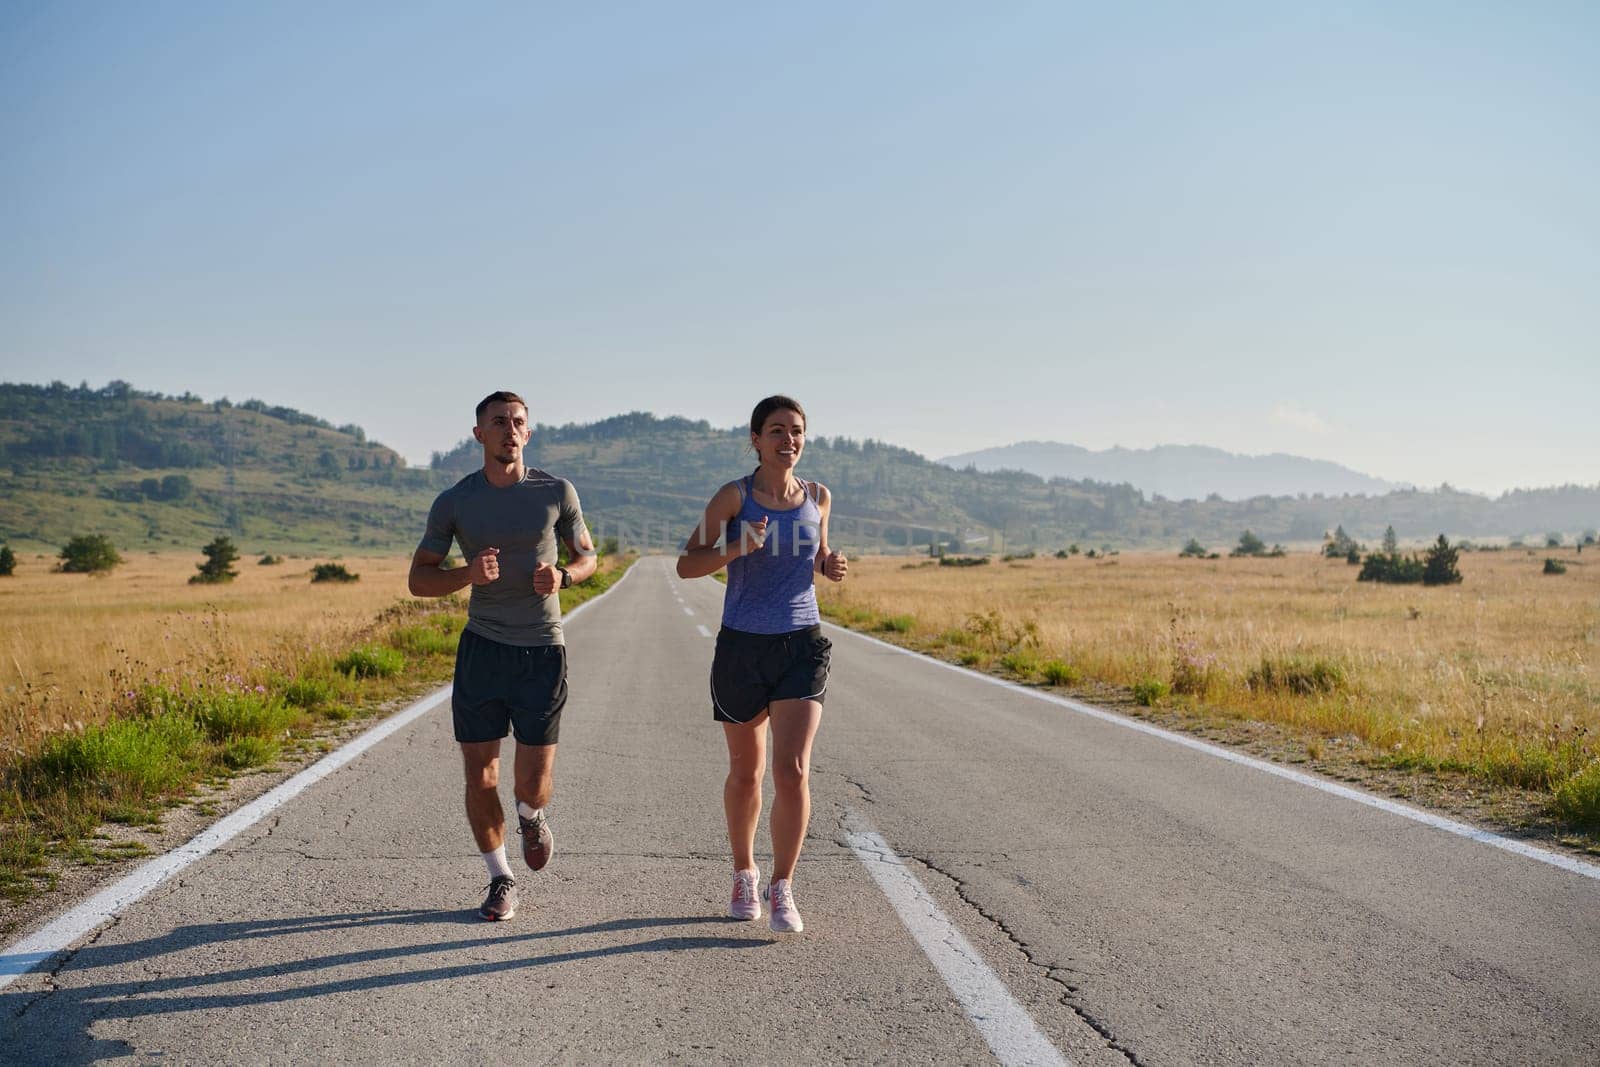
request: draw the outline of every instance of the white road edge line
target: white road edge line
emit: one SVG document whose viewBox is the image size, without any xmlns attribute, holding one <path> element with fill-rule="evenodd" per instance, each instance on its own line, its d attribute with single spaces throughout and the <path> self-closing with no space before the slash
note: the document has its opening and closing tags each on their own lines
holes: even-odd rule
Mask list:
<svg viewBox="0 0 1600 1067">
<path fill-rule="evenodd" d="M 450 694 L 453 686 L 447 685 L 432 692 L 332 752 L 247 805 L 226 816 L 179 847 L 148 862 L 31 934 L 5 947 L 0 954 L 0 990 L 66 950 L 79 939 L 103 925 L 173 875 L 206 856 L 320 780 L 337 771 L 370 748 L 440 705 Z M 563 617 L 563 625 L 627 580 L 635 568 L 631 568 L 603 593 L 579 605 Z"/>
<path fill-rule="evenodd" d="M 697 624 L 697 629 L 702 637 L 710 638 L 713 636 L 709 629 L 703 624 Z"/>
<path fill-rule="evenodd" d="M 1069 1062 L 1044 1036 L 1031 1016 L 1013 998 L 1005 986 L 905 864 L 879 834 L 851 812 L 854 828 L 845 837 L 854 854 L 867 870 L 1000 1063 L 1004 1065 L 1037 1064 L 1065 1065 Z"/>
<path fill-rule="evenodd" d="M 1126 717 L 1083 702 L 1022 686 L 1010 681 L 964 668 L 828 622 L 828 627 L 901 654 L 953 671 L 975 680 L 1010 689 L 1042 701 L 1062 706 L 1085 716 L 1162 739 L 1352 801 L 1600 882 L 1600 866 L 1488 831 L 1396 801 L 1322 779 L 1280 765 Z"/>
</svg>

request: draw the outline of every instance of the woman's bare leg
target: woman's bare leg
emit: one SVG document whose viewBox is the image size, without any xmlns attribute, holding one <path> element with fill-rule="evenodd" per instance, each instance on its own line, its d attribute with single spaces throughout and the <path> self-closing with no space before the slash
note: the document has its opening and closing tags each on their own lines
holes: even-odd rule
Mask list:
<svg viewBox="0 0 1600 1067">
<path fill-rule="evenodd" d="M 729 758 L 729 769 L 724 786 L 724 806 L 730 845 L 735 871 L 754 868 L 754 841 L 762 803 L 761 787 L 765 771 L 767 740 L 767 714 L 764 710 L 748 724 L 723 723 Z"/>
<path fill-rule="evenodd" d="M 821 719 L 823 705 L 816 700 L 782 700 L 773 702 L 770 707 L 775 794 L 771 817 L 774 863 L 771 881 L 791 878 L 801 850 L 810 815 L 809 779 L 812 744 Z"/>
</svg>

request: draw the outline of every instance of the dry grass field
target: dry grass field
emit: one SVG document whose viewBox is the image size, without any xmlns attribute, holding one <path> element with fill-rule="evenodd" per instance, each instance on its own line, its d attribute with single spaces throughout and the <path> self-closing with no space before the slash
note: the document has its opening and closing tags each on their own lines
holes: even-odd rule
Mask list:
<svg viewBox="0 0 1600 1067">
<path fill-rule="evenodd" d="M 1129 689 L 1143 703 L 1279 723 L 1303 738 L 1312 758 L 1329 741 L 1356 746 L 1370 764 L 1465 773 L 1483 784 L 1549 791 L 1554 804 L 1579 826 L 1596 817 L 1600 775 L 1600 553 L 1568 550 L 1465 553 L 1461 558 L 1462 584 L 1434 587 L 1357 583 L 1357 567 L 1306 553 L 1277 558 L 1199 560 L 1149 554 L 1123 554 L 1107 558 L 1031 559 L 960 568 L 890 557 L 860 559 L 843 585 L 819 583 L 824 609 L 833 619 L 949 659 L 1041 684 L 1104 683 Z M 1547 554 L 1566 562 L 1566 574 L 1542 574 Z"/>
<path fill-rule="evenodd" d="M 224 585 L 189 585 L 200 554 L 127 554 L 126 562 L 107 575 L 52 574 L 53 557 L 19 558 L 16 575 L 0 580 L 0 738 L 6 757 L 34 749 L 42 737 L 63 728 L 102 722 L 122 694 L 142 684 L 231 677 L 253 684 L 284 673 L 314 654 L 341 650 L 372 625 L 383 610 L 406 596 L 405 576 L 409 561 L 406 555 L 345 559 L 344 564 L 361 579 L 350 583 L 310 583 L 312 560 L 291 558 L 266 567 L 247 557 L 235 564 L 240 577 Z"/>
</svg>

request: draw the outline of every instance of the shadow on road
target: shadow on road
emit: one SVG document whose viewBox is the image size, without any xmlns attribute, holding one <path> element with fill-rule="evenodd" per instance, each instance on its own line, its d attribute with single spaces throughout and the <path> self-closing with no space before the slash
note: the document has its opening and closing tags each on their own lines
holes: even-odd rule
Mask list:
<svg viewBox="0 0 1600 1067">
<path fill-rule="evenodd" d="M 57 958 L 55 990 L 0 993 L 0 1016 L 18 1039 L 0 1059 L 34 1048 L 55 1062 L 85 1062 L 135 1051 L 87 1035 L 95 1020 L 203 1010 L 238 1008 L 540 968 L 558 964 L 630 954 L 752 948 L 771 944 L 772 939 L 684 934 L 592 947 L 558 950 L 564 942 L 591 936 L 684 927 L 729 926 L 731 921 L 714 915 L 626 918 L 567 928 L 517 931 L 518 923 L 483 923 L 472 910 L 392 910 L 184 925 L 160 936 L 122 943 L 90 944 Z M 304 935 L 368 945 L 318 955 L 287 958 L 267 952 L 268 961 L 218 970 L 207 969 L 215 960 L 239 958 L 238 943 Z M 141 977 L 98 982 L 84 980 L 83 971 L 110 970 Z M 234 984 L 270 983 L 271 988 L 210 992 L 201 991 Z M 420 940 L 392 943 L 409 928 L 425 934 Z M 441 957 L 470 951 L 472 959 L 445 962 Z M 333 977 L 328 972 L 352 969 L 365 973 Z M 499 955 L 507 958 L 483 959 L 485 949 Z M 418 961 L 440 964 L 417 969 Z M 304 983 L 285 985 L 299 975 Z M 544 955 L 540 948 L 559 948 Z"/>
</svg>

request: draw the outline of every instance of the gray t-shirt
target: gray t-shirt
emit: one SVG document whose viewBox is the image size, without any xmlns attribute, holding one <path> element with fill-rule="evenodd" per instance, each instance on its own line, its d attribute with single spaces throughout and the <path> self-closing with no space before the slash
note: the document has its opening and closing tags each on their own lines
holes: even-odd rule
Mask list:
<svg viewBox="0 0 1600 1067">
<path fill-rule="evenodd" d="M 569 481 L 530 467 L 520 482 L 500 489 L 492 485 L 480 469 L 438 495 L 430 510 L 426 530 L 418 548 L 445 556 L 455 540 L 468 562 L 485 548 L 498 547 L 499 578 L 490 584 L 471 586 L 467 629 L 493 641 L 524 647 L 564 644 L 558 594 L 542 596 L 533 591 L 532 579 L 536 564 L 557 562 L 558 538 L 580 545 L 587 532 L 576 491 Z"/>
</svg>

